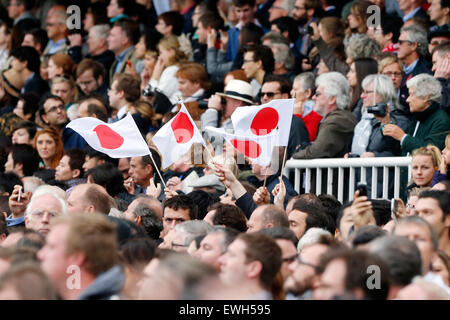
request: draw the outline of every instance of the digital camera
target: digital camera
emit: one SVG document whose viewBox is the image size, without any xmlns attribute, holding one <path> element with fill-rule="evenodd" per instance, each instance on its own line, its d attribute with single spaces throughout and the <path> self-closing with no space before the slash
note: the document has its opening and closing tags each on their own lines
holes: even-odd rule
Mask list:
<svg viewBox="0 0 450 320">
<path fill-rule="evenodd" d="M 387 112 L 387 104 L 385 103 L 378 103 L 374 106 L 367 107 L 367 112 L 370 113 L 374 114 L 374 115 L 382 117 L 386 116 Z"/>
</svg>

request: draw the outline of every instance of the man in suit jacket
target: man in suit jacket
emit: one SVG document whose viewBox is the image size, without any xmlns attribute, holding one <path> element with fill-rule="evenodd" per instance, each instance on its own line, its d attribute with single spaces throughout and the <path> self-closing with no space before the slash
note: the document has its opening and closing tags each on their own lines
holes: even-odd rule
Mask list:
<svg viewBox="0 0 450 320">
<path fill-rule="evenodd" d="M 343 75 L 337 72 L 329 72 L 319 76 L 316 81 L 317 88 L 312 100 L 315 100 L 314 110 L 324 117 L 319 125 L 318 133 L 315 142 L 303 149 L 296 152 L 293 156 L 294 159 L 335 158 L 341 157 L 349 150 L 352 141 L 354 129 L 357 123 L 351 112 L 347 110 L 350 100 L 349 92 L 350 88 Z"/>
<path fill-rule="evenodd" d="M 125 117 L 130 110 L 131 105 L 139 100 L 140 96 L 140 80 L 132 75 L 124 73 L 115 74 L 111 88 L 108 92 L 109 102 L 112 109 L 117 110 L 116 116 L 112 118 L 112 122 L 118 121 Z M 135 112 L 132 116 L 141 133 L 145 134 L 148 130 L 148 124 L 139 113 Z"/>
<path fill-rule="evenodd" d="M 47 33 L 49 40 L 43 54 L 44 59 L 48 59 L 52 55 L 56 53 L 63 53 L 67 54 L 68 50 L 68 46 L 66 42 L 67 41 L 68 29 L 66 25 L 67 17 L 68 19 L 66 12 L 58 9 L 59 10 L 51 10 L 48 15 L 46 23 L 46 27 Z"/>
<path fill-rule="evenodd" d="M 114 52 L 116 60 L 113 63 L 110 69 L 109 74 L 110 83 L 111 85 L 115 74 L 124 72 L 128 63 L 129 62 L 134 69 L 137 60 L 134 53 L 135 50 L 134 45 L 136 42 L 136 36 L 139 35 L 137 22 L 127 19 L 122 19 L 115 22 L 113 27 L 111 30 L 107 39 L 108 43 L 108 49 Z"/>
<path fill-rule="evenodd" d="M 408 91 L 406 87 L 406 83 L 408 80 L 421 73 L 431 74 L 430 67 L 424 57 L 426 56 L 428 44 L 426 31 L 415 25 L 410 25 L 412 26 L 402 27 L 399 39 L 399 44 L 398 57 L 404 64 L 403 70 L 404 74 L 400 90 L 400 99 L 403 104 L 405 104 L 408 97 Z"/>
<path fill-rule="evenodd" d="M 430 19 L 428 15 L 421 7 L 422 0 L 398 0 L 399 8 L 404 14 L 403 18 L 402 18 L 404 23 L 405 22 L 413 18 L 422 18 L 428 21 L 429 23 Z"/>
</svg>

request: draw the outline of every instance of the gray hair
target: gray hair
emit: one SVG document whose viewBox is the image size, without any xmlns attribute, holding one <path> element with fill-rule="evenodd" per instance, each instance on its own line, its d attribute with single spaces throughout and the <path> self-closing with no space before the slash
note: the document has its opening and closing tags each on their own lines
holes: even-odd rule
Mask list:
<svg viewBox="0 0 450 320">
<path fill-rule="evenodd" d="M 239 233 L 238 231 L 234 229 L 216 225 L 212 227 L 208 233 L 208 235 L 211 234 L 220 234 L 222 235 L 222 239 L 220 245 L 222 254 L 223 253 L 225 253 L 228 247 L 236 238 Z"/>
<path fill-rule="evenodd" d="M 278 49 L 274 51 L 274 57 L 275 63 L 283 63 L 284 67 L 289 70 L 293 70 L 295 63 L 295 58 L 288 45 L 287 45 L 283 43 L 272 43 L 270 48 L 274 48 Z"/>
<path fill-rule="evenodd" d="M 431 224 L 419 216 L 408 216 L 399 220 L 392 230 L 392 234 L 396 235 L 395 234 L 396 227 L 401 224 L 413 224 L 426 227 L 428 229 L 431 236 L 433 250 L 437 250 L 438 248 L 439 243 L 439 239 L 437 234 L 435 230 L 431 225 Z"/>
<path fill-rule="evenodd" d="M 68 17 L 66 11 L 62 10 L 55 10 L 51 16 L 51 17 L 56 16 L 58 18 L 58 22 L 63 24 L 67 24 L 66 23 Z"/>
<path fill-rule="evenodd" d="M 189 220 L 191 221 L 186 221 L 176 225 L 174 229 L 178 232 L 184 233 L 183 238 L 183 245 L 188 246 L 196 237 L 200 236 L 204 236 L 211 230 L 212 226 L 208 223 L 202 220 Z"/>
<path fill-rule="evenodd" d="M 416 49 L 417 53 L 421 56 L 425 56 L 428 52 L 428 46 L 427 31 L 423 29 L 423 28 L 416 25 L 410 25 L 405 27 L 401 28 L 400 32 L 407 32 L 407 40 L 418 44 L 417 51 Z"/>
<path fill-rule="evenodd" d="M 430 75 L 422 73 L 414 77 L 407 81 L 407 85 L 408 89 L 414 86 L 415 90 L 415 95 L 419 97 L 424 98 L 428 95 L 429 96 L 429 100 L 440 104 L 441 98 L 441 92 L 442 88 L 440 83 L 437 79 Z"/>
<path fill-rule="evenodd" d="M 330 239 L 330 241 L 333 237 L 332 234 L 328 231 L 320 228 L 316 228 L 315 227 L 308 229 L 305 233 L 300 239 L 297 245 L 297 251 L 300 252 L 305 247 L 313 245 L 318 243 L 321 241 L 322 237 L 326 237 Z"/>
<path fill-rule="evenodd" d="M 346 49 L 346 55 L 354 61 L 361 58 L 373 58 L 377 56 L 381 53 L 381 48 L 378 42 L 364 34 L 356 37 L 351 41 Z"/>
<path fill-rule="evenodd" d="M 394 106 L 391 106 L 391 110 L 397 106 L 397 93 L 395 89 L 393 84 L 392 79 L 384 75 L 374 74 L 366 76 L 362 82 L 362 88 L 366 90 L 369 84 L 373 83 L 373 89 L 377 94 L 381 96 L 383 100 L 382 102 L 390 102 L 394 104 Z"/>
<path fill-rule="evenodd" d="M 391 235 L 378 238 L 372 241 L 369 246 L 369 252 L 376 254 L 388 265 L 391 272 L 392 280 L 394 284 L 404 286 L 409 284 L 415 276 L 421 275 L 422 271 L 422 264 L 420 252 L 416 244 L 405 237 Z"/>
<path fill-rule="evenodd" d="M 270 40 L 271 42 L 271 44 L 278 43 L 283 43 L 287 45 L 289 45 L 289 40 L 287 39 L 282 35 L 278 32 L 274 31 L 271 31 L 262 36 L 261 41 L 262 42 L 264 42 L 266 40 Z"/>
<path fill-rule="evenodd" d="M 350 102 L 350 86 L 345 76 L 338 72 L 329 72 L 320 75 L 316 80 L 316 87 L 322 86 L 327 97 L 336 97 L 336 103 L 338 108 L 345 111 L 348 107 Z"/>
<path fill-rule="evenodd" d="M 97 37 L 98 38 L 106 39 L 108 37 L 110 30 L 110 26 L 106 24 L 101 24 L 103 25 L 96 25 L 92 27 L 91 28 L 92 31 Z"/>
<path fill-rule="evenodd" d="M 303 92 L 305 92 L 309 89 L 312 91 L 310 92 L 314 92 L 315 88 L 315 76 L 313 72 L 305 72 L 300 74 L 295 77 L 293 82 L 299 82 Z"/>
<path fill-rule="evenodd" d="M 39 198 L 46 195 L 50 196 L 57 200 L 61 207 L 61 214 L 66 216 L 67 212 L 67 205 L 66 201 L 57 194 L 49 190 L 44 190 L 41 192 L 35 192 L 31 198 L 26 210 L 27 214 L 31 214 L 29 213 L 31 212 L 33 207 Z"/>
</svg>

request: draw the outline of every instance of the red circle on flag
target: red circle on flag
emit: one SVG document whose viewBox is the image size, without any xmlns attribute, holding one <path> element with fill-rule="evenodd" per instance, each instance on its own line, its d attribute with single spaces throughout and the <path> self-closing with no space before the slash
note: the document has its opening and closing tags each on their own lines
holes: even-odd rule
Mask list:
<svg viewBox="0 0 450 320">
<path fill-rule="evenodd" d="M 246 141 L 234 139 L 233 138 L 230 142 L 236 149 L 246 156 L 253 159 L 257 158 L 260 156 L 262 149 L 260 145 L 257 142 L 253 141 Z"/>
<path fill-rule="evenodd" d="M 94 132 L 96 132 L 98 138 L 100 143 L 101 147 L 106 149 L 110 149 L 110 150 L 119 148 L 123 144 L 124 140 L 124 138 L 119 134 L 106 125 L 100 124 L 93 129 Z"/>
<path fill-rule="evenodd" d="M 194 128 L 192 123 L 189 118 L 185 113 L 181 112 L 179 112 L 172 122 L 171 125 L 175 138 L 177 143 L 183 144 L 188 142 L 192 139 L 194 132 Z"/>
<path fill-rule="evenodd" d="M 253 119 L 250 127 L 252 132 L 256 135 L 264 135 L 269 134 L 272 130 L 276 128 L 278 124 L 279 118 L 278 112 L 274 108 L 266 107 L 258 112 Z"/>
</svg>

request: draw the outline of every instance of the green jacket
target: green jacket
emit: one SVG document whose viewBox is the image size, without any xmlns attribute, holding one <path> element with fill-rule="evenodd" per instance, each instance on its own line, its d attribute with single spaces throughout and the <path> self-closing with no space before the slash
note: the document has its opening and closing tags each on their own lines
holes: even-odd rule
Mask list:
<svg viewBox="0 0 450 320">
<path fill-rule="evenodd" d="M 406 131 L 407 136 L 401 141 L 402 155 L 410 153 L 415 149 L 431 144 L 437 146 L 441 151 L 445 146 L 445 141 L 446 135 L 450 133 L 450 118 L 446 112 L 439 108 L 439 104 L 433 103 L 425 111 L 414 113 L 413 114 L 417 120 L 412 122 Z M 419 123 L 415 136 L 414 133 L 417 123 Z"/>
</svg>

